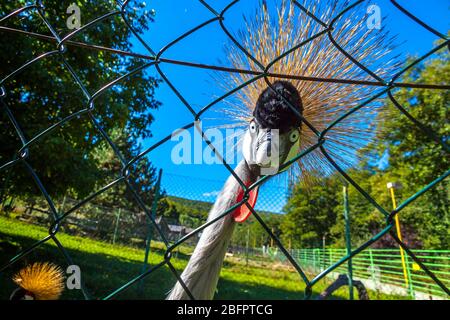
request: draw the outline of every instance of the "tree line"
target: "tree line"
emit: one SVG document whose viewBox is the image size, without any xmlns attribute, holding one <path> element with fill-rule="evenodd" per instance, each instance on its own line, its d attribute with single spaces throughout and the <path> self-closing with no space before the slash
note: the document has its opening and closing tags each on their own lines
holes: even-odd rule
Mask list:
<svg viewBox="0 0 450 320">
<path fill-rule="evenodd" d="M 142 151 L 141 140 L 152 136 L 150 126 L 154 120 L 152 113 L 162 105 L 153 97 L 160 80 L 141 71 L 103 92 L 96 100 L 92 111 L 74 118 L 43 136 L 28 147 L 27 163 L 35 172 L 41 183 L 53 199 L 60 200 L 65 196 L 78 199 L 84 198 L 119 178 L 123 166 L 113 149 L 94 125 L 91 115 L 111 139 L 124 159 L 129 162 Z M 53 55 L 40 60 L 16 75 L 4 84 L 7 93 L 0 114 L 0 166 L 17 158 L 17 151 L 23 146 L 13 123 L 5 111 L 6 105 L 28 141 L 65 118 L 88 107 L 88 102 L 60 55 Z M 142 59 L 129 58 L 114 54 L 70 46 L 63 56 L 91 95 L 113 80 L 145 63 Z M 35 57 L 56 49 L 56 43 L 23 35 L 3 32 L 0 54 L 0 75 L 6 76 Z M 127 51 L 131 50 L 131 31 L 126 26 L 119 15 L 114 15 L 82 32 L 71 40 L 84 42 Z M 43 196 L 24 163 L 19 162 L 0 173 L 0 202 Z M 128 179 L 146 203 L 152 203 L 155 179 L 155 168 L 145 156 L 130 167 Z M 96 201 L 105 206 L 123 207 L 136 212 L 140 209 L 123 181 L 97 197 Z M 51 0 L 45 2 L 45 16 L 61 37 L 72 31 L 67 29 L 66 22 L 69 15 L 65 12 L 71 2 Z M 5 26 L 48 35 L 49 31 L 40 18 L 36 10 L 29 10 L 6 21 Z M 133 22 L 133 27 L 139 32 L 147 31 L 154 18 L 154 11 L 145 9 L 145 3 L 134 1 L 132 6 L 127 6 L 127 15 Z M 118 8 L 111 1 L 86 1 L 78 4 L 82 13 L 81 18 L 85 23 Z M 0 16 L 4 16 L 24 5 L 24 1 L 3 1 L 0 5 Z"/>
<path fill-rule="evenodd" d="M 448 142 L 450 129 L 449 118 L 449 90 L 442 90 L 401 88 L 394 91 L 395 98 L 408 113 L 422 124 L 422 129 L 396 108 L 390 100 L 386 99 L 376 122 L 378 126 L 375 141 L 359 152 L 363 159 L 358 166 L 348 171 L 348 175 L 385 209 L 390 212 L 393 206 L 387 185 L 388 181 L 401 183 L 401 188 L 394 189 L 398 204 L 410 197 L 449 170 Z M 285 209 L 287 213 L 281 225 L 283 240 L 292 242 L 295 247 L 321 247 L 324 240 L 327 245 L 344 247 L 343 195 L 342 190 L 344 184 L 342 178 L 337 174 L 324 178 L 321 184 L 308 188 L 300 183 L 295 186 Z M 398 213 L 404 241 L 413 248 L 448 249 L 450 242 L 449 232 L 450 227 L 448 178 L 443 181 L 412 202 Z M 383 215 L 352 186 L 349 186 L 349 199 L 352 245 L 360 245 L 385 227 L 386 221 Z M 450 80 L 450 65 L 448 51 L 440 54 L 432 60 L 406 73 L 402 81 L 432 84 L 448 84 Z M 387 247 L 395 247 L 395 243 L 389 236 L 385 236 L 374 246 Z"/>
</svg>

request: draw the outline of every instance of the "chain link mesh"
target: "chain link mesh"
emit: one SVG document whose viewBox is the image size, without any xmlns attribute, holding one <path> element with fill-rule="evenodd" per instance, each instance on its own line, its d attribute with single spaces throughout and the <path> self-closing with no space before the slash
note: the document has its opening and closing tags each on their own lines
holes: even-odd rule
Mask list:
<svg viewBox="0 0 450 320">
<path fill-rule="evenodd" d="M 195 182 L 191 177 L 175 174 L 165 173 L 162 180 L 162 186 L 168 196 L 196 201 L 197 202 L 205 203 L 206 207 L 211 207 L 211 204 L 215 202 L 216 198 L 223 186 L 225 182 L 220 180 L 199 178 L 195 178 Z M 277 184 L 267 183 L 262 185 L 258 196 L 258 200 L 255 206 L 255 210 L 266 213 L 272 213 L 279 214 L 284 212 L 283 209 L 287 202 L 289 191 L 287 186 L 284 187 Z"/>
<path fill-rule="evenodd" d="M 33 11 L 37 13 L 41 21 L 52 35 L 32 34 L 25 31 L 0 26 L 0 31 L 26 34 L 56 43 L 55 49 L 36 56 L 8 75 L 3 77 L 0 82 L 0 98 L 2 109 L 14 127 L 16 135 L 20 138 L 22 145 L 15 158 L 8 162 L 0 164 L 0 172 L 18 164 L 23 164 L 45 199 L 50 209 L 52 220 L 47 236 L 10 259 L 8 263 L 0 268 L 0 272 L 16 263 L 38 247 L 49 241 L 53 241 L 68 264 L 74 264 L 72 257 L 58 238 L 58 232 L 72 214 L 104 192 L 118 184 L 125 184 L 139 207 L 143 210 L 150 220 L 155 231 L 164 244 L 164 261 L 149 268 L 107 295 L 102 299 L 111 299 L 127 288 L 134 285 L 160 268 L 167 267 L 182 285 L 192 299 L 194 298 L 180 277 L 171 260 L 175 249 L 189 239 L 199 234 L 202 230 L 246 203 L 249 191 L 272 177 L 266 175 L 248 188 L 217 151 L 204 132 L 200 130 L 203 139 L 219 158 L 228 171 L 234 176 L 244 189 L 246 196 L 241 201 L 218 217 L 202 225 L 173 243 L 167 239 L 144 202 L 129 180 L 129 169 L 143 157 L 159 146 L 170 140 L 170 135 L 154 144 L 132 159 L 125 159 L 114 142 L 100 124 L 95 112 L 96 100 L 109 89 L 137 73 L 151 67 L 155 68 L 159 75 L 163 79 L 192 115 L 193 121 L 183 127 L 187 129 L 195 127 L 195 121 L 201 120 L 202 114 L 218 102 L 256 80 L 263 79 L 271 86 L 269 78 L 274 77 L 311 81 L 334 81 L 339 83 L 372 85 L 381 88 L 373 96 L 338 118 L 321 132 L 312 128 L 318 138 L 315 144 L 292 159 L 286 166 L 315 150 L 321 151 L 331 165 L 379 211 L 386 217 L 385 228 L 369 240 L 322 271 L 310 280 L 304 270 L 254 209 L 248 206 L 254 216 L 295 269 L 306 284 L 305 297 L 310 298 L 312 294 L 312 289 L 317 282 L 388 233 L 439 287 L 449 295 L 450 291 L 438 277 L 392 231 L 394 217 L 409 204 L 449 176 L 450 170 L 401 203 L 394 211 L 387 210 L 378 203 L 345 172 L 328 153 L 326 144 L 327 132 L 340 122 L 378 97 L 387 94 L 397 109 L 448 152 L 449 148 L 445 141 L 428 130 L 419 120 L 414 118 L 393 96 L 392 90 L 399 87 L 449 90 L 449 85 L 425 85 L 401 83 L 397 81 L 403 74 L 439 50 L 447 48 L 450 42 L 449 38 L 435 30 L 402 7 L 394 0 L 390 1 L 397 9 L 416 23 L 443 40 L 440 44 L 402 69 L 386 82 L 355 59 L 334 40 L 332 35 L 333 25 L 339 17 L 363 3 L 365 0 L 356 1 L 349 5 L 328 24 L 321 20 L 296 1 L 292 1 L 293 5 L 307 14 L 324 28 L 320 33 L 287 50 L 271 62 L 278 61 L 294 50 L 300 50 L 302 46 L 318 36 L 328 36 L 335 46 L 349 59 L 371 77 L 374 81 L 361 81 L 341 79 L 334 80 L 289 75 L 273 75 L 235 39 L 224 24 L 227 14 L 238 0 L 231 2 L 219 13 L 203 0 L 198 0 L 211 14 L 211 19 L 186 32 L 168 44 L 159 52 L 153 51 L 148 43 L 138 34 L 128 16 L 126 11 L 129 1 L 116 1 L 117 9 L 98 17 L 62 38 L 46 17 L 45 7 L 41 1 L 21 7 L 0 19 L 1 24 L 18 15 Z M 27 159 L 30 155 L 29 148 L 33 145 L 38 145 L 41 138 L 52 134 L 56 129 L 79 117 L 86 117 L 99 132 L 113 150 L 122 167 L 120 176 L 99 190 L 77 203 L 59 210 L 35 171 Z M 54 124 L 30 139 L 26 139 L 20 124 L 16 120 L 5 99 L 8 93 L 8 86 L 13 85 L 14 76 L 40 61 L 53 56 L 58 56 L 72 76 L 74 83 L 80 87 L 84 95 L 85 107 Z M 166 51 L 191 34 L 213 23 L 219 24 L 221 29 L 236 46 L 260 67 L 260 70 L 242 70 L 163 58 Z M 237 72 L 251 75 L 254 77 L 196 112 L 189 102 L 172 83 L 160 67 L 164 64 L 178 64 L 198 68 L 228 72 Z M 148 59 L 147 63 L 113 80 L 91 95 L 66 56 L 66 52 L 73 46 L 77 46 L 82 48 L 107 51 L 127 56 L 132 56 Z M 119 16 L 124 24 L 133 34 L 149 53 L 144 55 L 77 42 L 71 39 L 108 19 Z M 86 300 L 92 297 L 84 286 L 82 291 Z M 301 119 L 307 123 L 307 119 Z"/>
</svg>

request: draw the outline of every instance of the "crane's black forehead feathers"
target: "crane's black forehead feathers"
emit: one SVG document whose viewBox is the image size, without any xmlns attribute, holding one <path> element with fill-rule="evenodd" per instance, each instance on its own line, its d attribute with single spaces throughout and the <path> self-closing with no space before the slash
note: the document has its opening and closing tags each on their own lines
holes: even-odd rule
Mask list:
<svg viewBox="0 0 450 320">
<path fill-rule="evenodd" d="M 269 86 L 260 95 L 257 101 L 253 114 L 257 122 L 264 128 L 279 129 L 281 133 L 287 132 L 293 128 L 299 128 L 301 124 L 301 119 L 284 100 L 281 95 L 302 114 L 303 110 L 302 102 L 298 90 L 289 81 L 277 81 L 272 84 L 273 91 Z"/>
</svg>

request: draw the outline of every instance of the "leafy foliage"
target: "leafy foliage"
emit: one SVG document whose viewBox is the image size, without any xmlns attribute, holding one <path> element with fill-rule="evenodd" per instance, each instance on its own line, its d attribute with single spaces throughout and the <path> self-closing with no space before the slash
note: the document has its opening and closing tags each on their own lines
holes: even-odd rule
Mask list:
<svg viewBox="0 0 450 320">
<path fill-rule="evenodd" d="M 390 100 L 386 100 L 384 107 L 379 115 L 378 140 L 360 151 L 363 158 L 373 160 L 361 162 L 358 167 L 348 171 L 349 175 L 386 210 L 390 211 L 392 207 L 391 199 L 386 184 L 393 181 L 402 183 L 402 188 L 395 190 L 398 205 L 446 172 L 449 167 L 449 157 L 443 146 L 447 145 L 450 130 L 449 117 L 449 92 L 441 90 L 401 88 L 392 94 L 399 104 L 425 127 L 425 132 L 403 114 Z M 320 246 L 322 236 L 326 235 L 327 244 L 344 247 L 344 231 L 342 187 L 336 176 L 332 175 L 324 179 L 323 183 L 314 187 L 308 192 L 300 186 L 296 187 L 286 207 L 287 214 L 282 226 L 283 235 L 285 239 L 291 238 L 300 247 Z M 401 224 L 403 240 L 412 247 L 438 248 L 448 248 L 450 240 L 448 236 L 450 228 L 448 180 L 445 180 L 405 207 L 399 214 Z M 362 244 L 386 226 L 384 218 L 379 211 L 354 188 L 349 186 L 349 201 L 351 220 L 351 236 L 354 245 Z M 435 59 L 408 72 L 404 77 L 405 82 L 448 84 L 450 80 L 450 65 L 449 54 L 445 52 L 438 55 Z M 374 246 L 395 247 L 396 243 L 386 235 Z M 433 132 L 432 137 L 428 133 Z"/>
<path fill-rule="evenodd" d="M 304 246 L 313 247 L 317 247 L 321 246 L 323 237 L 326 239 L 330 237 L 329 231 L 336 221 L 337 214 L 334 209 L 340 202 L 336 196 L 336 190 L 339 186 L 337 176 L 326 180 L 324 185 L 316 185 L 307 190 L 300 184 L 294 188 L 293 194 L 285 208 L 288 213 L 282 223 L 283 237 L 286 240 L 291 240 L 295 248 Z"/>
<path fill-rule="evenodd" d="M 61 197 L 66 194 L 76 197 L 84 197 L 108 183 L 112 174 L 119 175 L 120 166 L 110 147 L 92 124 L 94 118 L 113 139 L 125 159 L 129 160 L 138 154 L 141 148 L 136 139 L 151 136 L 150 125 L 153 120 L 151 110 L 157 109 L 161 104 L 154 99 L 154 91 L 159 81 L 142 71 L 100 94 L 94 101 L 94 109 L 78 116 L 51 131 L 30 145 L 27 161 L 36 172 L 43 185 L 52 196 Z M 40 60 L 5 82 L 6 95 L 5 102 L 28 140 L 69 116 L 88 107 L 88 102 L 60 55 L 51 55 Z M 108 83 L 144 63 L 143 61 L 76 47 L 69 46 L 63 57 L 71 66 L 91 95 Z M 4 77 L 35 57 L 55 49 L 57 43 L 3 32 L 0 54 L 0 74 Z M 101 45 L 123 50 L 131 50 L 131 32 L 119 15 L 114 15 L 77 34 L 72 40 Z M 1 176 L 2 196 L 9 195 L 23 196 L 38 195 L 39 191 L 32 182 L 30 174 L 25 167 L 16 165 Z M 22 145 L 7 114 L 3 110 L 0 114 L 0 165 L 17 158 L 16 152 Z M 45 16 L 61 37 L 72 31 L 67 29 L 66 24 L 69 15 L 65 12 L 71 1 L 45 1 Z M 30 10 L 7 21 L 7 26 L 28 31 L 51 35 L 46 26 L 40 19 L 36 10 Z M 115 2 L 103 1 L 80 1 L 82 26 L 106 13 L 117 9 Z M 154 172 L 147 159 L 142 159 L 132 168 L 133 180 L 143 194 L 147 194 L 153 180 Z M 143 4 L 134 2 L 127 13 L 139 33 L 149 28 L 148 24 L 153 21 L 154 12 L 145 10 Z M 26 1 L 0 3 L 0 17 L 24 5 Z M 109 202 L 121 200 L 125 188 L 121 187 Z"/>
</svg>

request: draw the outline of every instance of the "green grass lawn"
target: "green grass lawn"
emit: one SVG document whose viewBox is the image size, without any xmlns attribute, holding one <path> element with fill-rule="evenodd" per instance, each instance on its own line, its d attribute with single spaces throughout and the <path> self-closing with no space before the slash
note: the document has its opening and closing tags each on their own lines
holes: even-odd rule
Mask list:
<svg viewBox="0 0 450 320">
<path fill-rule="evenodd" d="M 144 256 L 144 248 L 138 248 L 116 245 L 88 238 L 73 236 L 58 232 L 57 238 L 65 249 L 74 263 L 80 266 L 82 279 L 91 299 L 100 299 L 105 297 L 139 275 L 142 271 Z M 285 267 L 277 267 L 273 265 L 260 266 L 251 263 L 247 266 L 238 259 L 227 259 L 222 270 L 215 299 L 302 299 L 305 285 L 297 273 Z M 4 265 L 21 251 L 30 247 L 35 243 L 47 236 L 48 232 L 45 228 L 29 224 L 9 218 L 0 217 L 0 266 Z M 138 282 L 116 295 L 113 299 L 163 299 L 176 280 L 168 266 L 165 265 L 146 276 L 140 283 Z M 15 287 L 10 277 L 26 264 L 38 261 L 50 261 L 65 267 L 67 263 L 62 253 L 54 241 L 51 239 L 38 247 L 0 274 L 0 299 L 7 299 Z M 153 241 L 148 263 L 153 267 L 163 261 L 164 248 L 162 244 Z M 189 248 L 181 247 L 171 260 L 174 267 L 181 273 L 188 260 Z M 65 290 L 62 299 L 84 299 L 80 290 Z M 405 298 L 384 295 L 376 292 L 369 292 L 370 299 L 386 299 Z M 320 293 L 329 284 L 329 280 L 324 280 L 314 287 L 314 295 Z M 333 299 L 345 299 L 348 295 L 348 291 L 343 288 L 335 292 Z"/>
</svg>

